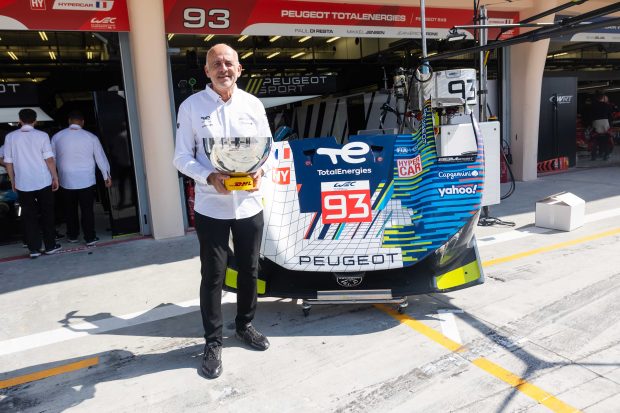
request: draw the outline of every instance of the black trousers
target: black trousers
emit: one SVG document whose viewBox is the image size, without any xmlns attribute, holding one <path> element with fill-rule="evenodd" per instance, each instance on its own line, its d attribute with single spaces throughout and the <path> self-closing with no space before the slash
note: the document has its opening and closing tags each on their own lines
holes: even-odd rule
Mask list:
<svg viewBox="0 0 620 413">
<path fill-rule="evenodd" d="M 24 240 L 30 251 L 38 251 L 41 247 L 41 232 L 43 235 L 43 242 L 46 250 L 53 249 L 55 245 L 55 228 L 54 223 L 55 219 L 54 208 L 54 200 L 51 185 L 35 191 L 22 191 L 18 190 L 19 201 L 22 209 L 21 216 L 23 224 L 24 236 Z"/>
<path fill-rule="evenodd" d="M 80 231 L 80 221 L 83 232 L 85 241 L 92 241 L 95 237 L 94 202 L 95 186 L 79 189 L 69 189 L 63 188 L 64 198 L 65 215 L 67 227 L 67 237 L 70 239 L 77 239 Z M 78 216 L 78 205 L 80 210 Z"/>
<path fill-rule="evenodd" d="M 202 319 L 206 342 L 222 344 L 222 336 L 223 322 L 221 304 L 222 289 L 227 267 L 230 233 L 232 232 L 236 263 L 238 268 L 237 283 L 237 314 L 235 322 L 237 328 L 242 327 L 253 320 L 255 314 L 257 302 L 257 288 L 258 262 L 264 222 L 262 211 L 258 214 L 249 218 L 224 220 L 207 217 L 198 213 L 195 214 L 195 224 L 200 246 L 201 270 L 200 301 Z"/>
</svg>

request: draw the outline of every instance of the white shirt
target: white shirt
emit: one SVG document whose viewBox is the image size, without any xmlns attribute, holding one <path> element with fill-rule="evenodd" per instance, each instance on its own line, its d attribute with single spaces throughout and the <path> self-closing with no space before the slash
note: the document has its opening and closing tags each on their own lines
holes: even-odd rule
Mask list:
<svg viewBox="0 0 620 413">
<path fill-rule="evenodd" d="M 259 99 L 235 86 L 232 96 L 227 102 L 223 101 L 218 94 L 207 85 L 206 89 L 187 98 L 181 105 L 178 112 L 175 153 L 173 164 L 179 171 L 196 181 L 194 210 L 200 214 L 218 219 L 241 219 L 254 216 L 263 209 L 261 191 L 250 192 L 241 190 L 232 191 L 228 194 L 219 194 L 213 186 L 207 184 L 207 176 L 216 171 L 206 154 L 203 143 L 204 139 L 210 137 L 235 136 L 261 137 L 272 136 L 264 108 Z M 263 166 L 263 170 L 267 170 L 268 166 Z"/>
<path fill-rule="evenodd" d="M 52 181 L 52 177 L 45 160 L 54 156 L 51 146 L 49 136 L 47 133 L 37 130 L 31 125 L 23 125 L 20 129 L 12 132 L 6 135 L 4 150 L 4 162 L 13 164 L 14 170 L 15 188 L 21 191 L 36 191 L 51 185 Z"/>
<path fill-rule="evenodd" d="M 104 181 L 110 177 L 110 166 L 99 140 L 95 135 L 83 129 L 78 124 L 72 124 L 67 128 L 62 130 L 54 135 L 52 139 L 52 147 L 55 154 L 59 177 L 60 186 L 66 189 L 81 189 L 93 186 L 96 182 L 95 169 L 95 165 L 98 167 L 102 174 Z"/>
</svg>

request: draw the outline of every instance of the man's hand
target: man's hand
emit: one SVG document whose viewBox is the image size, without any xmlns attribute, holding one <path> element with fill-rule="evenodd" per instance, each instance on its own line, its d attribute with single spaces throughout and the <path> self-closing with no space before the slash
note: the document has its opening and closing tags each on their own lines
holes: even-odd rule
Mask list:
<svg viewBox="0 0 620 413">
<path fill-rule="evenodd" d="M 250 190 L 247 191 L 249 192 L 254 192 L 259 190 L 260 188 L 262 177 L 264 173 L 262 169 L 259 169 L 258 171 L 251 175 L 252 178 L 254 182 L 254 188 Z"/>
<path fill-rule="evenodd" d="M 110 188 L 112 186 L 112 182 L 111 177 L 109 177 L 104 181 L 105 185 L 106 188 Z"/>
<path fill-rule="evenodd" d="M 52 191 L 57 191 L 59 188 L 59 182 L 58 177 L 53 177 L 52 180 Z"/>
<path fill-rule="evenodd" d="M 212 173 L 208 176 L 207 181 L 210 185 L 214 186 L 217 192 L 223 194 L 227 194 L 231 192 L 225 188 L 224 180 L 228 178 L 228 176 L 226 175 L 214 172 L 215 173 Z"/>
</svg>

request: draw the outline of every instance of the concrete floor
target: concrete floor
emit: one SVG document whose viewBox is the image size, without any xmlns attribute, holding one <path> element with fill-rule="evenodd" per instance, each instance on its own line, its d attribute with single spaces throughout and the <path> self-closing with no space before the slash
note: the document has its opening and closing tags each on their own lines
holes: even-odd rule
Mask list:
<svg viewBox="0 0 620 413">
<path fill-rule="evenodd" d="M 250 350 L 234 339 L 235 294 L 224 294 L 225 335 L 223 356 L 224 373 L 217 381 L 201 378 L 199 367 L 203 344 L 198 302 L 199 264 L 195 234 L 164 241 L 143 239 L 31 260 L 0 262 L 0 412 L 137 412 L 251 411 L 258 412 L 521 412 L 556 411 L 619 412 L 620 399 L 620 167 L 584 168 L 517 183 L 514 195 L 489 209 L 490 215 L 516 224 L 512 227 L 497 225 L 477 228 L 477 237 L 486 277 L 486 284 L 457 292 L 409 297 L 410 305 L 401 317 L 391 307 L 364 305 L 315 306 L 305 318 L 298 303 L 288 299 L 260 299 L 255 325 L 270 337 L 272 347 L 264 353 Z M 535 201 L 561 191 L 569 191 L 586 200 L 586 224 L 570 233 L 533 227 Z"/>
</svg>

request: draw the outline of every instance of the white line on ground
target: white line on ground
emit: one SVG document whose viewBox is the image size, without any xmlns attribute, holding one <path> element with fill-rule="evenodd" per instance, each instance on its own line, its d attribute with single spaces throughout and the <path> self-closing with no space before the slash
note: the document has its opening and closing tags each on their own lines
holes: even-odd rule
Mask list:
<svg viewBox="0 0 620 413">
<path fill-rule="evenodd" d="M 476 239 L 478 247 L 484 247 L 490 245 L 527 237 L 534 234 L 542 234 L 554 231 L 555 230 L 531 226 L 526 228 L 507 231 L 494 235 Z M 590 223 L 620 215 L 620 208 L 618 208 L 585 215 L 585 223 Z"/>
<path fill-rule="evenodd" d="M 439 321 L 440 319 L 440 325 L 443 335 L 449 338 L 453 341 L 462 344 L 461 338 L 455 320 L 454 313 L 463 313 L 463 310 L 455 309 L 439 309 L 437 310 Z"/>
<path fill-rule="evenodd" d="M 89 322 L 84 322 L 66 327 L 11 339 L 0 342 L 0 356 L 12 354 L 85 336 L 103 333 L 119 329 L 182 315 L 199 310 L 199 299 L 187 301 L 129 314 L 117 316 Z M 236 302 L 236 294 L 223 292 L 222 303 Z"/>
</svg>

